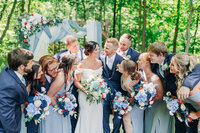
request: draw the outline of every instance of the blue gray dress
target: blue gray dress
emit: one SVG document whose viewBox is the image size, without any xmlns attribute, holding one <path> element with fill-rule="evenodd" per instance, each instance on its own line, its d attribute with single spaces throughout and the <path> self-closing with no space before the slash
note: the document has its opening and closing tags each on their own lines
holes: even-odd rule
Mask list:
<svg viewBox="0 0 200 133">
<path fill-rule="evenodd" d="M 40 122 L 40 133 L 71 133 L 71 126 L 70 117 L 69 115 L 65 117 L 57 112 L 55 112 L 52 110 L 53 108 L 51 105 L 49 109 L 50 113 L 45 119 Z M 71 87 L 71 85 L 73 80 L 72 79 L 70 83 L 69 81 L 67 84 L 66 90 L 64 87 L 65 85 L 57 92 L 55 96 L 59 95 L 58 94 L 62 96 L 67 92 L 70 91 Z"/>
<path fill-rule="evenodd" d="M 147 133 L 174 133 L 175 131 L 175 126 L 174 128 L 175 122 L 173 117 L 169 115 L 169 110 L 167 108 L 166 102 L 161 99 L 159 100 L 155 100 L 155 104 L 154 102 L 151 108 L 146 108 L 145 113 L 144 128 L 144 132 Z M 151 82 L 152 78 L 157 77 L 157 75 L 152 75 L 149 81 L 147 82 Z"/>
<path fill-rule="evenodd" d="M 137 105 L 134 105 L 132 108 L 131 112 L 130 110 L 131 122 L 132 120 L 133 133 L 143 133 L 144 125 L 143 127 L 144 119 L 144 109 L 140 109 Z M 125 87 L 125 86 L 122 85 L 122 77 L 124 76 L 121 76 L 121 86 L 124 91 L 127 91 Z"/>
</svg>

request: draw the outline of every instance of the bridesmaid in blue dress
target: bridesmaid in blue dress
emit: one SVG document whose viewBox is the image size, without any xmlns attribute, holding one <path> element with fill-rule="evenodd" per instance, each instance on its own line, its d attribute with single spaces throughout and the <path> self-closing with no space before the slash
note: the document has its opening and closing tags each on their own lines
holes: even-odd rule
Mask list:
<svg viewBox="0 0 200 133">
<path fill-rule="evenodd" d="M 119 66 L 119 73 L 120 71 L 123 75 L 121 77 L 121 86 L 124 91 L 128 91 L 128 97 L 130 97 L 132 86 L 136 85 L 139 81 L 140 77 L 140 73 L 136 71 L 137 67 L 136 63 L 131 60 L 123 60 Z M 123 120 L 126 133 L 143 133 L 143 126 L 144 110 L 139 108 L 137 105 L 134 105 L 131 111 L 123 116 Z"/>
<path fill-rule="evenodd" d="M 56 103 L 55 95 L 56 97 L 58 94 L 62 96 L 67 92 L 70 92 L 71 86 L 73 82 L 72 76 L 72 72 L 77 68 L 77 57 L 73 55 L 67 55 L 62 58 L 62 61 L 60 65 L 60 70 L 57 76 L 54 81 L 53 81 L 47 94 L 51 99 L 52 101 L 52 105 L 55 105 Z M 53 111 L 53 106 L 50 106 L 50 110 L 49 108 L 50 113 L 41 124 L 41 133 L 71 133 L 71 126 L 70 117 L 69 115 L 64 117 L 64 116 L 58 113 Z"/>
<path fill-rule="evenodd" d="M 33 66 L 32 64 L 32 72 L 30 73 L 26 76 L 27 82 L 27 88 L 26 86 L 27 91 L 29 94 L 29 96 L 33 96 L 36 94 L 34 93 L 38 91 L 38 86 L 40 82 L 39 80 L 43 77 L 41 75 L 43 74 L 42 69 L 42 68 L 37 62 L 34 62 Z M 20 133 L 38 133 L 38 130 L 39 124 L 36 125 L 34 121 L 34 120 L 29 121 L 31 122 L 26 122 L 25 124 L 24 119 L 24 112 L 22 115 L 22 122 L 21 129 Z"/>
<path fill-rule="evenodd" d="M 193 71 L 197 64 L 197 60 L 195 56 L 185 53 L 180 53 L 178 54 L 177 54 L 173 57 L 172 58 L 170 66 L 170 72 L 175 74 L 176 76 L 177 88 L 177 94 L 178 92 L 182 86 L 183 81 L 188 75 L 190 73 Z M 194 88 L 188 88 L 191 90 L 189 96 L 185 101 L 185 105 L 189 108 L 190 113 L 189 115 L 193 120 L 194 121 L 189 124 L 189 128 L 184 122 L 175 123 L 180 127 L 181 131 L 183 131 L 189 133 L 198 133 L 198 119 L 200 116 L 200 80 L 199 82 L 191 86 L 194 86 Z M 176 129 L 176 133 L 180 132 L 179 129 Z M 198 77 L 195 78 L 199 78 L 200 74 Z"/>
</svg>

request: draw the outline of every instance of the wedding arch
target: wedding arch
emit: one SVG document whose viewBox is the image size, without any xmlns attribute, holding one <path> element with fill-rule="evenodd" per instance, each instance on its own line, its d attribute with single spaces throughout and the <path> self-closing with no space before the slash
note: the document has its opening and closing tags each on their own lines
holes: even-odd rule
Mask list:
<svg viewBox="0 0 200 133">
<path fill-rule="evenodd" d="M 37 60 L 48 52 L 48 47 L 50 43 L 59 41 L 63 41 L 66 36 L 68 35 L 72 35 L 78 38 L 82 38 L 82 37 L 86 36 L 87 41 L 96 41 L 100 45 L 100 49 L 101 47 L 102 34 L 101 23 L 96 21 L 86 21 L 84 26 L 82 28 L 76 21 L 70 20 L 64 20 L 57 18 L 46 18 L 46 17 L 36 13 L 31 13 L 33 14 L 24 14 L 20 16 L 18 20 L 19 22 L 16 27 L 17 30 L 20 31 L 18 36 L 20 41 L 21 39 L 22 47 L 28 49 L 34 53 L 34 59 Z M 74 29 L 77 31 L 79 32 L 75 32 Z"/>
</svg>

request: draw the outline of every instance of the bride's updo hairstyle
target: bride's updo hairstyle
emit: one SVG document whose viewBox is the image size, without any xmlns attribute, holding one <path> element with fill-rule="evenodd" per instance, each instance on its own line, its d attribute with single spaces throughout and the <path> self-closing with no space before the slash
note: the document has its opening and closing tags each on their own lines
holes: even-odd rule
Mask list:
<svg viewBox="0 0 200 133">
<path fill-rule="evenodd" d="M 64 72 L 64 78 L 65 76 L 64 80 L 65 78 L 65 88 L 67 85 L 67 79 L 69 75 L 69 73 L 72 68 L 73 64 L 74 64 L 77 57 L 75 55 L 69 54 L 64 56 L 63 55 L 59 68 L 62 68 Z"/>
<path fill-rule="evenodd" d="M 94 41 L 90 41 L 88 42 L 84 45 L 85 51 L 84 49 L 84 53 L 87 57 L 89 54 L 90 53 L 91 53 L 95 50 L 96 46 L 96 45 L 100 45 L 96 42 Z"/>
<path fill-rule="evenodd" d="M 178 72 L 178 75 L 176 75 L 177 80 L 176 82 L 178 86 L 178 90 L 180 88 L 182 84 L 185 77 L 191 72 L 192 72 L 195 67 L 198 63 L 197 59 L 194 55 L 186 53 L 179 53 L 175 55 L 172 58 L 172 59 L 174 62 L 174 66 Z"/>
<path fill-rule="evenodd" d="M 126 72 L 128 72 L 128 76 L 129 74 L 131 76 L 131 80 L 139 80 L 141 78 L 141 74 L 140 73 L 136 71 L 137 67 L 137 64 L 133 61 L 129 59 L 127 60 L 123 60 L 122 63 L 123 70 Z"/>
</svg>

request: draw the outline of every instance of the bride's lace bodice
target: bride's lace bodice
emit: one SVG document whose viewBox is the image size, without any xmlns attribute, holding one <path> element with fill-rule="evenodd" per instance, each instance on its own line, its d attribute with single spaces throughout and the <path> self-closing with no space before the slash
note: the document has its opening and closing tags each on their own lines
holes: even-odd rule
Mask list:
<svg viewBox="0 0 200 133">
<path fill-rule="evenodd" d="M 78 73 L 82 73 L 81 81 L 82 81 L 86 80 L 90 78 L 90 76 L 102 75 L 103 68 L 101 67 L 97 69 L 96 70 L 84 68 L 81 68 L 77 69 L 75 73 L 78 74 Z"/>
</svg>

